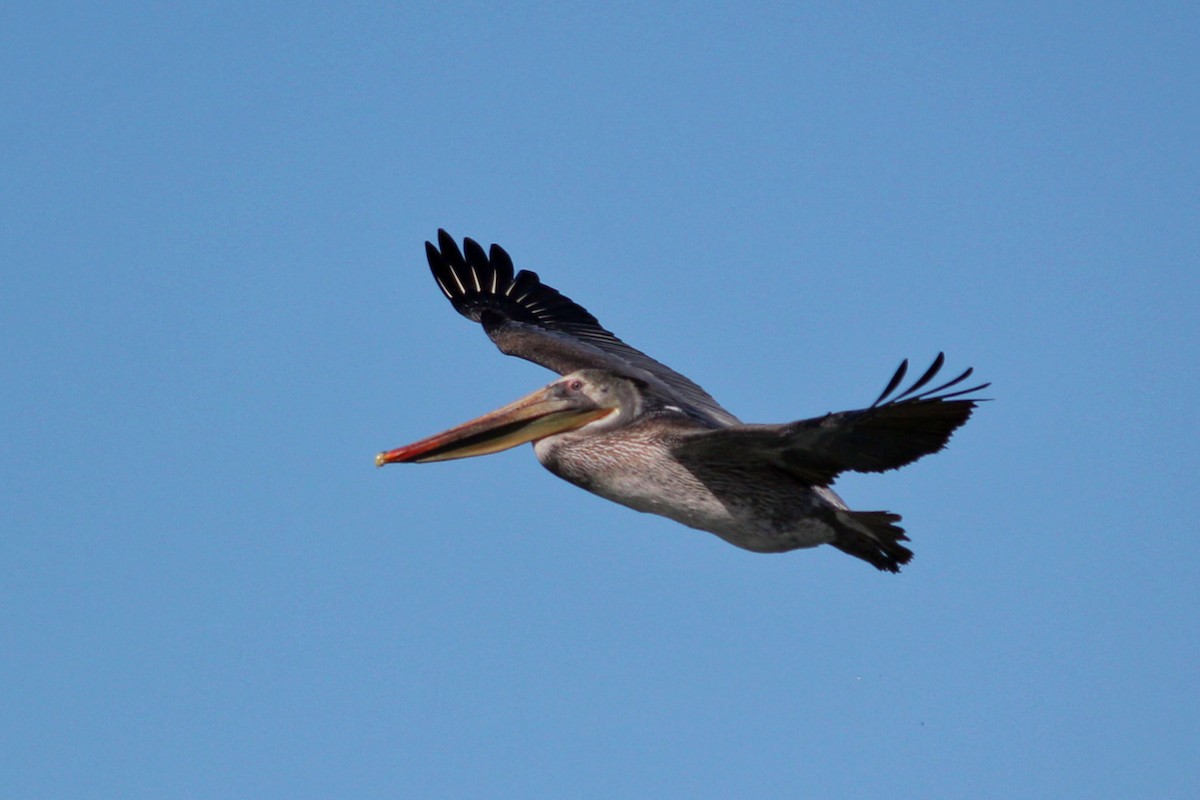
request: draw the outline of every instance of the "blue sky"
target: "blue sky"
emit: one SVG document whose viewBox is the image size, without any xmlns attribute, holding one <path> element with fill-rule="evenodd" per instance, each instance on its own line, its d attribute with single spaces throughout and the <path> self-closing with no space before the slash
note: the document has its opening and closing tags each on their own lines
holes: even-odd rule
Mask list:
<svg viewBox="0 0 1200 800">
<path fill-rule="evenodd" d="M 1200 790 L 1196 414 L 1200 228 L 1200 13 L 1187 4 L 978 4 L 546 5 L 264 4 L 52 4 L 0 10 L 0 218 L 3 454 L 0 458 L 0 794 L 6 797 L 1195 797 Z M 845 477 L 837 488 L 854 507 L 902 512 L 917 556 L 900 576 L 886 576 L 830 548 L 767 557 L 595 498 L 546 474 L 526 447 L 483 459 L 375 470 L 373 455 L 503 404 L 550 380 L 550 372 L 500 354 L 440 296 L 425 267 L 422 244 L 440 228 L 503 246 L 628 341 L 692 377 L 744 420 L 783 421 L 870 403 L 902 357 L 974 366 L 994 397 L 943 453 L 895 474 Z"/>
</svg>

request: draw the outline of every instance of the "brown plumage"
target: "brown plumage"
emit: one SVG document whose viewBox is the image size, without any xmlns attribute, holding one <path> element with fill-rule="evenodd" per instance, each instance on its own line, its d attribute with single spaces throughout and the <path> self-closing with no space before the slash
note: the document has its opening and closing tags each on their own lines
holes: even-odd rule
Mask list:
<svg viewBox="0 0 1200 800">
<path fill-rule="evenodd" d="M 980 399 L 968 396 L 990 384 L 961 388 L 972 370 L 929 389 L 945 362 L 942 353 L 912 385 L 897 393 L 909 366 L 904 360 L 876 401 L 866 408 L 776 425 L 744 425 L 697 384 L 621 341 L 581 307 L 525 270 L 515 274 L 509 254 L 494 244 L 489 253 L 469 238 L 462 249 L 442 230 L 436 246 L 427 242 L 428 263 L 439 287 L 460 313 L 481 325 L 502 352 L 530 360 L 560 373 L 564 377 L 506 407 L 432 437 L 379 455 L 376 464 L 443 460 L 491 453 L 532 440 L 538 460 L 555 474 L 591 492 L 640 511 L 658 514 L 715 534 L 740 547 L 758 552 L 778 552 L 828 543 L 883 570 L 895 572 L 913 556 L 896 513 L 851 510 L 829 487 L 842 471 L 879 472 L 899 468 L 943 448 L 955 430 L 967 421 Z"/>
</svg>

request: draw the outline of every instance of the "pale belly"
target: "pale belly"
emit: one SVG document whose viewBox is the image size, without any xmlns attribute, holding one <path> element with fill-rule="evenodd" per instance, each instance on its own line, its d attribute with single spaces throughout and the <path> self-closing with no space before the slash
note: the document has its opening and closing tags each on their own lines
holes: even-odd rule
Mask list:
<svg viewBox="0 0 1200 800">
<path fill-rule="evenodd" d="M 768 470 L 752 473 L 735 473 L 714 468 L 697 474 L 662 454 L 666 451 L 632 442 L 615 441 L 607 448 L 536 447 L 538 458 L 554 474 L 604 498 L 636 510 L 666 517 L 690 527 L 710 532 L 737 546 L 759 552 L 777 552 L 831 543 L 837 534 L 828 520 L 834 510 L 846 507 L 831 490 L 802 485 L 784 474 Z"/>
</svg>

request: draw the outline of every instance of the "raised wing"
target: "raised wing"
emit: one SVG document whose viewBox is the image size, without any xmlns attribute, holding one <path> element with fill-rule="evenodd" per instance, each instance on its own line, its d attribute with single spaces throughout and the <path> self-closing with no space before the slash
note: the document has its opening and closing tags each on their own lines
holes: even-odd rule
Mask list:
<svg viewBox="0 0 1200 800">
<path fill-rule="evenodd" d="M 958 387 L 974 372 L 969 368 L 952 380 L 926 390 L 945 362 L 941 352 L 923 375 L 904 391 L 893 394 L 907 373 L 908 361 L 904 360 L 877 400 L 868 408 L 831 414 L 781 425 L 745 425 L 719 430 L 699 432 L 682 440 L 672 451 L 685 463 L 692 458 L 748 468 L 771 464 L 812 485 L 827 486 L 843 471 L 880 472 L 898 468 L 943 448 L 955 430 L 967 421 L 980 399 L 963 397 L 991 385 L 987 383 L 963 389 Z"/>
<path fill-rule="evenodd" d="M 643 382 L 647 393 L 666 405 L 673 405 L 694 418 L 715 427 L 735 424 L 739 422 L 698 385 L 617 338 L 582 307 L 540 281 L 536 273 L 525 270 L 515 274 L 512 260 L 504 249 L 493 243 L 488 254 L 475 240 L 465 238 L 462 252 L 449 234 L 439 229 L 437 246 L 426 241 L 427 258 L 434 277 L 443 292 L 460 314 L 480 324 L 503 353 L 529 360 L 563 375 L 584 368 L 602 369 Z"/>
</svg>

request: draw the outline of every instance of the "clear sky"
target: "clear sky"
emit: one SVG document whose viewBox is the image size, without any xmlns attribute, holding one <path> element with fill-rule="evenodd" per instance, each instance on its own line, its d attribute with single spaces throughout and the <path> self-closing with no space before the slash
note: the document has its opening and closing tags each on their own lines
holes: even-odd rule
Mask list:
<svg viewBox="0 0 1200 800">
<path fill-rule="evenodd" d="M 776 797 L 1200 797 L 1200 588 L 1195 399 L 1200 393 L 1200 13 L 1192 3 L 682 4 L 435 3 L 15 4 L 0 11 L 0 376 L 0 796 L 8 798 Z M 744 420 L 780 422 L 870 403 L 904 356 L 924 364 L 945 349 L 949 370 L 974 365 L 993 398 L 940 454 L 895 474 L 845 477 L 837 488 L 853 507 L 902 512 L 917 558 L 893 577 L 828 548 L 765 557 L 593 497 L 545 473 L 527 447 L 486 458 L 376 470 L 374 455 L 511 401 L 554 376 L 501 354 L 437 292 L 422 252 L 438 228 L 505 246 L 518 263 L 587 307 L 618 335 L 693 378 Z"/>
</svg>

